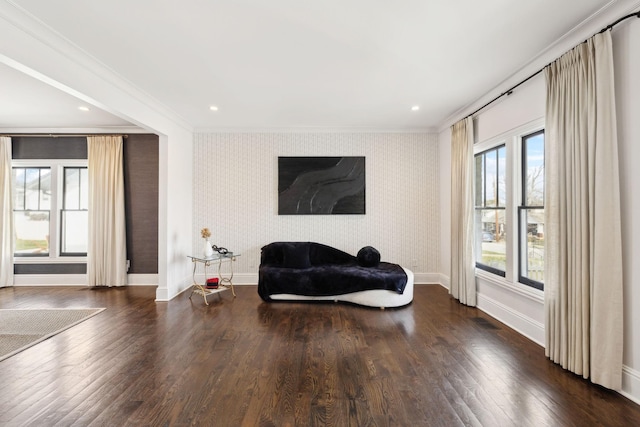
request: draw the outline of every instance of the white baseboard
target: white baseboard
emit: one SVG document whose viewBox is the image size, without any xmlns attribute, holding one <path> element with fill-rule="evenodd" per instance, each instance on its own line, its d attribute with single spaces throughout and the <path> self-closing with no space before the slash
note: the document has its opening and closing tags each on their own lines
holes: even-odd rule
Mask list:
<svg viewBox="0 0 640 427">
<path fill-rule="evenodd" d="M 538 344 L 544 347 L 545 335 L 545 331 L 544 324 L 532 319 L 493 299 L 478 293 L 477 296 L 477 308 L 498 320 Z"/>
<path fill-rule="evenodd" d="M 623 365 L 622 380 L 622 389 L 619 393 L 636 404 L 640 405 L 640 372 L 637 371 L 627 366 Z"/>
<path fill-rule="evenodd" d="M 418 273 L 414 272 L 414 284 L 435 284 L 439 283 L 440 279 L 440 275 L 437 273 Z"/>
<path fill-rule="evenodd" d="M 442 286 L 448 290 L 450 289 L 450 281 L 449 276 L 442 273 L 438 273 L 438 281 L 435 283 L 439 283 Z"/>
<path fill-rule="evenodd" d="M 18 274 L 14 276 L 14 286 L 18 287 L 23 286 L 87 286 L 87 278 L 86 274 Z M 141 285 L 145 286 L 158 284 L 158 274 L 131 274 L 127 276 L 128 285 L 133 286 Z"/>
<path fill-rule="evenodd" d="M 128 285 L 132 286 L 143 285 L 158 285 L 158 274 L 128 274 L 127 278 L 128 282 Z"/>
<path fill-rule="evenodd" d="M 24 286 L 87 286 L 87 278 L 86 274 L 16 274 L 14 277 L 14 287 Z"/>
<path fill-rule="evenodd" d="M 156 297 L 155 301 L 158 302 L 166 302 L 170 300 L 168 292 L 168 290 L 165 286 L 164 288 L 158 287 L 156 290 Z"/>
<path fill-rule="evenodd" d="M 169 293 L 169 288 L 165 287 L 158 286 L 156 290 L 156 302 L 167 302 L 171 300 L 192 287 L 193 280 L 191 274 L 190 274 L 179 281 L 177 291 L 172 294 Z"/>
</svg>

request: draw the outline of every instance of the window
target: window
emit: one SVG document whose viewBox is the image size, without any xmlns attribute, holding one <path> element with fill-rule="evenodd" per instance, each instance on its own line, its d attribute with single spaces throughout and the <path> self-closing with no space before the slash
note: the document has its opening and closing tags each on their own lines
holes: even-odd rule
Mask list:
<svg viewBox="0 0 640 427">
<path fill-rule="evenodd" d="M 532 124 L 512 131 L 495 139 L 476 144 L 474 157 L 475 165 L 474 175 L 475 183 L 475 220 L 474 227 L 476 262 L 477 268 L 505 278 L 508 283 L 518 282 L 543 291 L 544 260 L 544 131 L 541 124 Z"/>
<path fill-rule="evenodd" d="M 15 256 L 47 256 L 49 252 L 50 219 L 51 199 L 51 169 L 47 167 L 33 167 L 29 168 L 13 168 L 14 195 L 14 219 L 16 240 L 15 245 Z"/>
<path fill-rule="evenodd" d="M 60 257 L 86 256 L 88 237 L 88 173 L 85 161 L 63 160 L 14 160 L 13 175 L 14 195 L 15 257 L 44 257 L 48 259 Z"/>
<path fill-rule="evenodd" d="M 506 193 L 506 149 L 503 145 L 496 148 L 486 151 L 475 156 L 475 176 L 476 180 L 475 193 L 475 209 L 476 239 L 480 245 L 476 261 L 479 267 L 500 275 L 505 276 L 506 262 L 505 223 Z"/>
<path fill-rule="evenodd" d="M 544 258 L 544 130 L 523 137 L 521 150 L 522 154 L 521 181 L 522 186 L 521 193 L 521 204 L 519 208 L 519 281 L 543 290 Z"/>
<path fill-rule="evenodd" d="M 63 204 L 61 212 L 61 241 L 60 254 L 64 256 L 67 255 L 86 255 L 87 251 L 88 235 L 88 171 L 86 167 L 64 167 L 63 178 Z"/>
</svg>

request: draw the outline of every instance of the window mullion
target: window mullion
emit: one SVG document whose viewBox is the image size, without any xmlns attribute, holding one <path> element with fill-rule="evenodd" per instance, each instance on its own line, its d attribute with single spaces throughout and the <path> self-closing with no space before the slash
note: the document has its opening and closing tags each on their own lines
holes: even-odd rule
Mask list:
<svg viewBox="0 0 640 427">
<path fill-rule="evenodd" d="M 26 195 L 27 197 L 26 188 L 27 190 L 26 181 L 26 168 L 24 168 L 23 171 L 23 180 L 22 178 L 23 193 L 22 197 L 23 201 L 22 205 L 22 209 L 26 209 Z"/>
<path fill-rule="evenodd" d="M 495 151 L 496 172 L 495 185 L 494 191 L 495 193 L 495 203 L 496 207 L 500 206 L 499 187 L 500 168 L 500 164 L 499 149 Z M 496 235 L 498 232 L 498 230 L 496 230 Z"/>
<path fill-rule="evenodd" d="M 77 205 L 79 210 L 83 209 L 82 208 L 82 202 L 81 204 L 82 198 L 81 199 L 82 189 L 82 177 L 81 170 L 79 167 L 77 170 L 78 178 L 78 182 L 77 201 Z"/>
<path fill-rule="evenodd" d="M 50 258 L 55 259 L 58 257 L 59 251 L 58 245 L 59 227 L 58 199 L 60 195 L 59 181 L 60 167 L 53 163 L 51 166 L 51 188 L 53 193 L 51 198 L 50 207 L 50 220 L 51 218 L 50 227 Z"/>
<path fill-rule="evenodd" d="M 38 184 L 37 191 L 38 189 L 37 211 L 41 210 L 42 192 L 42 170 L 40 167 L 38 170 Z"/>
<path fill-rule="evenodd" d="M 513 138 L 508 138 L 505 144 L 506 155 L 505 156 L 505 184 L 507 187 L 505 190 L 505 210 L 505 219 L 506 237 L 505 241 L 506 249 L 506 273 L 505 278 L 512 283 L 517 274 L 517 264 L 514 254 L 514 248 L 515 222 L 514 205 L 516 204 L 517 182 L 515 173 L 517 168 L 516 161 L 518 153 L 514 146 L 514 142 Z"/>
<path fill-rule="evenodd" d="M 487 205 L 487 193 L 486 189 L 487 175 L 486 155 L 482 155 L 481 157 L 483 166 L 482 175 L 482 186 L 483 196 L 481 206 L 486 207 Z"/>
</svg>

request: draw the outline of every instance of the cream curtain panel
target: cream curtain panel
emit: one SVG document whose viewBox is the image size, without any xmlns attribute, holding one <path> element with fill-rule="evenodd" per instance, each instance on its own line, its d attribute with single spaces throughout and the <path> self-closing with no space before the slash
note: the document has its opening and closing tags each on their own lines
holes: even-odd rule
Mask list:
<svg viewBox="0 0 640 427">
<path fill-rule="evenodd" d="M 474 217 L 473 174 L 474 167 L 473 158 L 473 119 L 469 117 L 454 124 L 451 128 L 452 135 L 451 160 L 452 179 L 451 192 L 451 259 L 450 294 L 464 304 L 471 306 L 476 306 L 475 260 L 474 255 Z"/>
<path fill-rule="evenodd" d="M 0 239 L 0 287 L 13 286 L 13 240 L 14 236 L 13 225 L 12 169 L 12 145 L 10 137 L 0 137 Z"/>
<path fill-rule="evenodd" d="M 124 200 L 123 157 L 123 142 L 121 136 L 92 136 L 87 138 L 88 148 L 89 202 L 89 232 L 87 273 L 89 286 L 122 286 L 127 284 L 126 253 L 126 234 Z"/>
<path fill-rule="evenodd" d="M 547 86 L 545 183 L 547 190 L 545 205 L 546 254 L 545 259 L 545 275 L 546 355 L 561 366 L 607 388 L 619 390 L 621 386 L 623 341 L 622 249 L 621 244 L 620 201 L 612 45 L 610 30 L 593 37 L 564 55 L 545 69 Z"/>
</svg>

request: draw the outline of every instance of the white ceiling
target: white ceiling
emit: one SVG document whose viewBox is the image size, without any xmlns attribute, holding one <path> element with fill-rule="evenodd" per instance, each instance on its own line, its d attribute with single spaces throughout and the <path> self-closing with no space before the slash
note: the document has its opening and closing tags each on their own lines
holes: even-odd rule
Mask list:
<svg viewBox="0 0 640 427">
<path fill-rule="evenodd" d="M 613 1 L 599 0 L 481 0 L 404 0 L 395 2 L 378 0 L 327 0 L 314 2 L 298 0 L 111 0 L 107 1 L 47 0 L 15 0 L 6 2 L 25 11 L 84 51 L 89 56 L 169 109 L 196 130 L 274 128 L 435 129 L 451 116 L 474 102 L 521 69 L 553 43 Z M 8 66 L 0 64 L 0 128 L 56 127 L 73 128 L 129 126 L 129 122 L 94 107 L 88 112 L 78 111 L 81 100 Z M 210 104 L 219 107 L 217 113 L 209 110 Z M 420 105 L 420 111 L 411 111 L 412 105 Z"/>
</svg>

